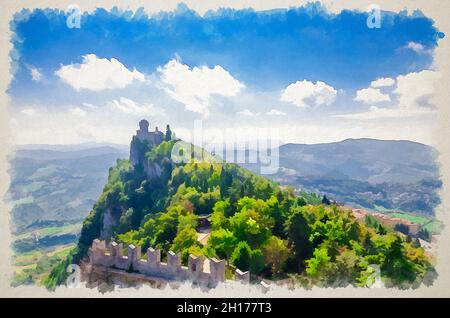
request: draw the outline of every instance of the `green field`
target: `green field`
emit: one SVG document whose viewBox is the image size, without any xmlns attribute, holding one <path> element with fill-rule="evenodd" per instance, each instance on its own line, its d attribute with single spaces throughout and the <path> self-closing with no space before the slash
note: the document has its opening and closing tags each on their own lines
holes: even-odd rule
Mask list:
<svg viewBox="0 0 450 318">
<path fill-rule="evenodd" d="M 425 228 L 431 233 L 434 234 L 438 234 L 440 231 L 442 227 L 442 223 L 439 221 L 433 218 L 425 216 L 420 215 L 416 215 L 407 213 L 396 212 L 394 213 L 387 213 L 392 217 L 394 217 L 404 219 L 420 225 Z"/>
<path fill-rule="evenodd" d="M 443 224 L 434 217 L 416 214 L 402 212 L 390 210 L 376 205 L 376 211 L 389 215 L 388 216 L 402 219 L 407 220 L 420 225 L 424 228 L 428 230 L 432 234 L 439 234 L 442 229 Z"/>
<path fill-rule="evenodd" d="M 77 234 L 80 232 L 82 223 L 77 223 L 75 224 L 70 224 L 59 227 L 57 226 L 47 227 L 41 228 L 37 230 L 34 230 L 23 233 L 14 237 L 15 240 L 19 240 L 32 238 L 34 236 L 38 236 L 39 238 L 43 238 L 49 236 L 61 235 L 68 234 Z"/>
<path fill-rule="evenodd" d="M 75 242 L 67 244 L 61 244 L 55 243 L 55 240 L 65 235 L 71 234 L 78 235 L 80 232 L 82 223 L 76 223 L 74 224 L 68 224 L 61 226 L 49 226 L 27 231 L 14 237 L 14 242 L 22 241 L 26 241 L 35 246 L 31 251 L 23 252 L 16 250 L 13 256 L 13 264 L 14 274 L 11 281 L 11 286 L 17 286 L 25 284 L 36 284 L 40 285 L 43 279 L 48 275 L 55 264 L 66 258 L 69 253 L 75 246 Z M 49 239 L 46 244 L 33 243 L 36 238 L 40 241 L 44 239 Z"/>
<path fill-rule="evenodd" d="M 14 273 L 11 282 L 11 286 L 17 286 L 25 284 L 35 284 L 40 285 L 43 279 L 48 275 L 55 264 L 66 258 L 70 251 L 74 248 L 75 244 L 71 244 L 69 245 L 55 246 L 47 250 L 36 250 L 31 252 L 15 254 L 13 258 L 13 265 Z"/>
</svg>

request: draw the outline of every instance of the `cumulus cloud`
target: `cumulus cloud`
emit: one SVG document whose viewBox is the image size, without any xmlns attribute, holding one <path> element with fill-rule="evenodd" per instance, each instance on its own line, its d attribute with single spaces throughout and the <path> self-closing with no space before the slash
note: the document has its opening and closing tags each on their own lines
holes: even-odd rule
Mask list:
<svg viewBox="0 0 450 318">
<path fill-rule="evenodd" d="M 331 86 L 321 81 L 318 81 L 315 83 L 305 80 L 301 81 L 298 81 L 287 86 L 282 92 L 280 100 L 282 101 L 291 103 L 297 106 L 302 108 L 307 107 L 316 107 L 322 105 L 328 105 L 334 102 L 337 94 L 337 90 Z"/>
<path fill-rule="evenodd" d="M 387 108 L 380 108 L 375 106 L 371 106 L 368 111 L 358 113 L 333 115 L 333 117 L 352 119 L 371 119 L 394 118 L 398 118 L 415 117 L 429 115 L 435 113 L 435 110 L 431 104 L 430 99 L 433 95 L 435 86 L 441 76 L 437 71 L 425 70 L 418 72 L 413 72 L 403 75 L 399 75 L 396 79 L 397 84 L 393 92 L 397 99 L 397 103 Z"/>
<path fill-rule="evenodd" d="M 165 65 L 157 70 L 163 88 L 170 97 L 183 104 L 187 110 L 208 116 L 213 96 L 232 97 L 237 96 L 246 86 L 236 79 L 226 70 L 219 65 L 210 68 L 206 66 L 195 67 L 191 68 L 187 65 L 183 64 L 177 59 L 173 59 Z"/>
<path fill-rule="evenodd" d="M 372 103 L 387 102 L 391 100 L 389 96 L 390 95 L 384 94 L 379 90 L 381 89 L 373 88 L 366 88 L 357 91 L 356 96 L 353 100 L 365 103 Z"/>
<path fill-rule="evenodd" d="M 108 106 L 109 106 L 122 112 L 130 115 L 143 116 L 152 116 L 160 114 L 164 111 L 156 108 L 153 104 L 143 103 L 138 103 L 132 100 L 128 99 L 124 97 L 121 97 L 117 100 L 109 101 Z"/>
<path fill-rule="evenodd" d="M 266 112 L 266 115 L 275 116 L 283 116 L 288 115 L 284 112 L 276 109 L 271 109 L 270 111 Z"/>
<path fill-rule="evenodd" d="M 145 82 L 145 76 L 135 69 L 131 71 L 124 66 L 121 62 L 114 58 L 109 59 L 103 58 L 99 58 L 94 54 L 88 54 L 83 56 L 83 61 L 79 64 L 62 65 L 55 73 L 59 78 L 68 84 L 77 91 L 79 91 L 83 89 L 95 91 L 100 91 L 108 89 L 118 89 L 123 88 L 129 85 L 134 81 Z"/>
<path fill-rule="evenodd" d="M 434 92 L 435 85 L 439 80 L 441 76 L 438 72 L 429 70 L 425 70 L 418 72 L 412 72 L 405 75 L 401 75 L 397 77 L 397 85 L 394 93 L 398 95 L 399 107 L 406 108 L 411 108 L 423 106 L 430 106 L 429 99 Z"/>
<path fill-rule="evenodd" d="M 395 80 L 391 78 L 387 77 L 385 78 L 379 78 L 373 81 L 372 81 L 370 86 L 374 88 L 387 87 L 393 86 L 395 84 Z"/>
</svg>

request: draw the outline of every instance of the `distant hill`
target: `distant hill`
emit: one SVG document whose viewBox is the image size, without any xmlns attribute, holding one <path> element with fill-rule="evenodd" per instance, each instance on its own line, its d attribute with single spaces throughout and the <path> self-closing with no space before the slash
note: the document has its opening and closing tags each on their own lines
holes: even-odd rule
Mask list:
<svg viewBox="0 0 450 318">
<path fill-rule="evenodd" d="M 123 151 L 128 151 L 129 145 L 122 144 L 104 143 L 86 142 L 88 143 L 72 144 L 31 144 L 17 145 L 15 150 L 48 150 L 69 152 L 71 151 L 84 150 L 98 148 L 108 147 Z"/>
<path fill-rule="evenodd" d="M 414 183 L 424 179 L 435 179 L 439 177 L 439 173 L 436 161 L 438 154 L 434 148 L 416 142 L 366 139 L 348 139 L 340 142 L 309 145 L 301 144 L 287 144 L 280 147 L 280 165 L 285 168 L 292 169 L 302 175 L 331 175 L 338 173 L 341 178 L 345 176 L 352 179 L 374 183 L 392 182 L 399 183 Z"/>
<path fill-rule="evenodd" d="M 436 190 L 441 186 L 437 161 L 438 153 L 433 147 L 410 141 L 400 141 L 365 139 L 348 139 L 340 142 L 307 145 L 303 144 L 286 144 L 279 147 L 280 168 L 277 174 L 268 177 L 283 184 L 291 185 L 302 190 L 326 194 L 330 197 L 340 202 L 382 211 L 389 210 L 398 210 L 412 213 L 433 214 L 435 208 L 440 201 Z M 243 166 L 255 172 L 259 172 L 259 165 L 244 164 Z"/>
<path fill-rule="evenodd" d="M 102 145 L 89 148 L 85 145 L 63 146 L 41 145 L 33 146 L 20 146 L 10 158 L 10 174 L 12 180 L 8 197 L 13 204 L 12 217 L 12 228 L 14 232 L 22 231 L 34 224 L 51 221 L 71 221 L 83 219 L 88 213 L 97 199 L 107 178 L 109 167 L 113 166 L 118 158 L 124 158 L 128 156 L 128 150 L 123 147 L 118 148 L 108 145 Z"/>
</svg>

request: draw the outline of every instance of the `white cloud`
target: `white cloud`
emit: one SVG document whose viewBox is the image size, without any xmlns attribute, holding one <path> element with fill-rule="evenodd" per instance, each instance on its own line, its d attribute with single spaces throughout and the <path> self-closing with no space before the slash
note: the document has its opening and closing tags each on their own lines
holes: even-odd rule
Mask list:
<svg viewBox="0 0 450 318">
<path fill-rule="evenodd" d="M 94 108 L 87 108 L 82 105 L 67 105 L 62 104 L 57 107 L 48 107 L 42 104 L 30 105 L 26 107 L 36 110 L 31 117 L 20 111 L 25 108 L 12 109 L 11 118 L 15 119 L 11 122 L 12 137 L 17 144 L 73 144 L 85 142 L 109 142 L 123 144 L 129 144 L 132 136 L 138 128 L 139 119 L 146 118 L 151 121 L 152 126 L 164 126 L 168 123 L 173 125 L 174 122 L 166 120 L 163 110 L 154 110 L 148 105 L 135 102 L 125 98 L 117 98 L 116 107 L 107 103 Z M 145 115 L 133 115 L 137 113 Z"/>
<path fill-rule="evenodd" d="M 43 79 L 43 75 L 42 74 L 37 68 L 31 67 L 29 69 L 32 80 L 38 82 L 42 80 Z"/>
<path fill-rule="evenodd" d="M 434 92 L 435 85 L 439 80 L 441 76 L 438 72 L 429 70 L 424 70 L 419 72 L 412 72 L 405 75 L 401 75 L 397 77 L 397 86 L 394 92 L 398 95 L 399 107 L 410 108 L 424 106 L 429 106 L 429 99 Z"/>
<path fill-rule="evenodd" d="M 419 54 L 426 52 L 425 48 L 422 44 L 415 42 L 409 42 L 407 46 L 405 46 L 409 49 L 410 49 Z"/>
<path fill-rule="evenodd" d="M 99 58 L 94 54 L 83 55 L 83 62 L 79 64 L 62 65 L 55 73 L 58 77 L 75 89 L 77 91 L 84 89 L 95 91 L 99 91 L 109 89 L 118 89 L 123 88 L 129 85 L 134 81 L 145 82 L 145 76 L 135 69 L 132 71 L 128 70 L 121 62 L 114 58 L 109 59 L 103 58 Z"/>
<path fill-rule="evenodd" d="M 380 89 L 372 88 L 367 88 L 359 90 L 358 89 L 356 96 L 353 100 L 365 103 L 372 103 L 387 102 L 391 100 L 389 96 L 389 95 L 381 93 Z"/>
<path fill-rule="evenodd" d="M 240 115 L 246 116 L 253 117 L 261 114 L 259 113 L 255 113 L 249 110 L 250 109 L 245 109 L 245 110 L 237 112 L 237 113 L 235 114 Z"/>
<path fill-rule="evenodd" d="M 165 65 L 157 70 L 164 89 L 170 97 L 183 104 L 187 110 L 203 114 L 206 117 L 209 113 L 209 109 L 213 95 L 228 97 L 232 97 L 238 95 L 246 86 L 236 79 L 226 70 L 219 65 L 210 68 L 206 66 L 194 67 L 191 69 L 188 65 L 182 64 L 178 59 L 173 59 Z"/>
<path fill-rule="evenodd" d="M 277 116 L 283 116 L 288 115 L 284 112 L 276 109 L 271 109 L 270 111 L 266 112 L 266 115 Z"/>
<path fill-rule="evenodd" d="M 162 114 L 163 110 L 155 108 L 153 104 L 146 104 L 138 103 L 132 100 L 128 99 L 124 97 L 120 97 L 118 100 L 114 100 L 108 103 L 108 106 L 112 107 L 124 113 L 132 115 L 141 116 L 152 116 Z"/>
<path fill-rule="evenodd" d="M 395 80 L 391 78 L 385 77 L 387 78 L 379 78 L 373 81 L 372 81 L 370 86 L 374 88 L 387 87 L 393 86 L 395 84 Z"/>
<path fill-rule="evenodd" d="M 22 113 L 28 116 L 33 116 L 37 112 L 35 108 L 31 107 L 27 107 L 23 109 L 22 108 L 21 113 Z"/>
<path fill-rule="evenodd" d="M 282 92 L 280 100 L 285 102 L 289 102 L 299 107 L 314 107 L 319 106 L 324 104 L 328 105 L 334 102 L 338 91 L 334 88 L 321 81 L 318 81 L 315 83 L 305 80 L 301 81 L 298 81 L 289 85 Z"/>
<path fill-rule="evenodd" d="M 435 109 L 431 106 L 430 99 L 434 92 L 435 85 L 439 80 L 441 76 L 438 72 L 427 70 L 417 72 L 412 72 L 405 75 L 399 75 L 396 79 L 397 84 L 393 92 L 397 97 L 397 103 L 388 108 L 380 108 L 375 106 L 371 106 L 368 111 L 359 113 L 334 115 L 333 117 L 352 119 L 372 119 L 395 118 L 417 117 L 424 116 L 436 113 Z M 377 99 L 374 97 L 372 103 Z"/>
</svg>

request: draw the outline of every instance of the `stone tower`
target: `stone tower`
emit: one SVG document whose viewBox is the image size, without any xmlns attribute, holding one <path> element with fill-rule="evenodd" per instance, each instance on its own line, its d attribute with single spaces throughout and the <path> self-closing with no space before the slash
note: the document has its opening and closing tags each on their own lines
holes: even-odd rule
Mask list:
<svg viewBox="0 0 450 318">
<path fill-rule="evenodd" d="M 146 157 L 146 153 L 154 147 L 160 144 L 164 141 L 164 134 L 156 128 L 155 131 L 149 131 L 149 122 L 143 118 L 139 123 L 139 128 L 136 132 L 136 134 L 132 139 L 130 146 L 130 161 L 133 167 L 137 167 L 136 166 L 141 164 L 149 179 L 150 178 L 157 177 L 160 175 L 161 171 L 160 167 L 155 163 L 150 162 Z"/>
<path fill-rule="evenodd" d="M 152 132 L 149 131 L 149 122 L 143 118 L 139 123 L 139 130 L 136 131 L 136 135 L 132 139 L 130 147 L 130 160 L 132 165 L 135 166 L 139 164 L 144 164 L 145 158 L 145 152 L 149 150 L 153 147 L 159 145 L 164 139 L 164 134 L 156 129 Z"/>
</svg>

